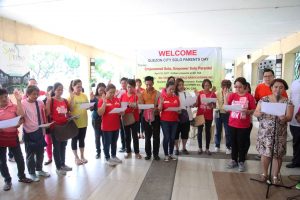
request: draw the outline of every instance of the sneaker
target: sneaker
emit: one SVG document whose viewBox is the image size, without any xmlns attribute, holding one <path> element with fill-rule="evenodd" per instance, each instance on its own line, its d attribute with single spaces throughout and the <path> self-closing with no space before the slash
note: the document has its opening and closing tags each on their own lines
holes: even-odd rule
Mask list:
<svg viewBox="0 0 300 200">
<path fill-rule="evenodd" d="M 66 165 L 65 165 L 61 167 L 61 170 L 66 171 L 72 171 L 72 167 L 70 167 Z"/>
<path fill-rule="evenodd" d="M 30 179 L 34 182 L 39 182 L 40 181 L 39 177 L 35 174 L 30 174 Z"/>
<path fill-rule="evenodd" d="M 169 162 L 170 160 L 169 156 L 165 156 L 164 160 L 165 162 Z"/>
<path fill-rule="evenodd" d="M 220 153 L 220 148 L 219 147 L 215 147 L 214 152 L 218 153 L 219 151 Z"/>
<path fill-rule="evenodd" d="M 177 159 L 175 156 L 171 155 L 169 155 L 169 159 L 174 161 L 178 160 Z"/>
<path fill-rule="evenodd" d="M 12 183 L 10 182 L 6 182 L 4 186 L 3 187 L 4 192 L 5 191 L 9 191 L 11 189 L 12 185 Z"/>
<path fill-rule="evenodd" d="M 61 175 L 60 176 L 66 175 L 66 171 L 65 171 L 61 169 L 56 169 L 56 170 L 57 175 Z"/>
<path fill-rule="evenodd" d="M 228 170 L 229 169 L 232 169 L 238 166 L 237 162 L 233 160 L 231 160 L 227 165 Z"/>
<path fill-rule="evenodd" d="M 8 161 L 13 162 L 15 162 L 15 158 L 13 156 L 12 158 L 8 158 Z"/>
<path fill-rule="evenodd" d="M 46 177 L 50 177 L 50 174 L 49 173 L 42 170 L 43 171 L 36 171 L 37 175 L 39 176 Z"/>
<path fill-rule="evenodd" d="M 127 150 L 125 148 L 121 148 L 119 151 L 121 153 L 123 153 Z"/>
<path fill-rule="evenodd" d="M 182 152 L 182 154 L 189 155 L 189 151 L 187 149 L 183 149 Z"/>
<path fill-rule="evenodd" d="M 238 168 L 239 172 L 244 172 L 245 170 L 245 166 L 244 162 L 239 162 L 238 164 Z"/>
<path fill-rule="evenodd" d="M 227 155 L 231 154 L 231 149 L 230 148 L 226 148 L 225 152 Z"/>
<path fill-rule="evenodd" d="M 110 166 L 114 166 L 118 164 L 114 162 L 110 159 L 107 159 L 106 161 L 106 165 L 107 164 Z"/>
<path fill-rule="evenodd" d="M 177 155 L 179 155 L 179 150 L 175 150 L 175 155 L 179 156 Z"/>
<path fill-rule="evenodd" d="M 159 161 L 160 159 L 160 157 L 158 156 L 154 156 L 154 160 Z"/>
<path fill-rule="evenodd" d="M 151 158 L 151 156 L 147 156 L 146 155 L 145 160 L 150 160 Z"/>
<path fill-rule="evenodd" d="M 122 159 L 121 161 L 118 157 L 112 157 L 110 160 L 114 162 L 119 164 L 122 163 Z"/>
</svg>

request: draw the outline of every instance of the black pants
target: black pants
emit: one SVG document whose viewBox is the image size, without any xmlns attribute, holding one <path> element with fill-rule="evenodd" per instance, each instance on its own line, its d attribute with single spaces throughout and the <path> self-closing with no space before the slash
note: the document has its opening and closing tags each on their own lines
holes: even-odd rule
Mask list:
<svg viewBox="0 0 300 200">
<path fill-rule="evenodd" d="M 209 148 L 211 137 L 211 130 L 212 120 L 205 120 L 205 126 L 206 142 L 206 149 L 210 149 Z M 204 125 L 198 127 L 198 143 L 199 149 L 202 149 L 202 133 Z"/>
<path fill-rule="evenodd" d="M 61 169 L 61 167 L 65 166 L 65 155 L 66 151 L 67 141 L 61 141 L 61 142 L 56 140 L 55 136 L 52 134 L 51 134 L 53 145 L 53 153 L 55 164 L 57 169 Z"/>
<path fill-rule="evenodd" d="M 144 126 L 143 113 L 143 109 L 139 115 L 139 119 L 140 119 L 137 124 L 137 133 L 139 134 L 140 133 L 144 133 Z"/>
<path fill-rule="evenodd" d="M 134 151 L 136 154 L 139 153 L 139 141 L 137 133 L 137 123 L 139 123 L 140 122 L 135 122 L 135 123 L 131 125 L 125 126 L 125 133 L 126 147 L 126 151 L 127 153 L 131 153 L 131 136 L 133 140 L 134 150 Z"/>
<path fill-rule="evenodd" d="M 121 119 L 120 122 L 120 128 L 119 132 L 120 130 L 119 134 L 120 132 L 121 142 L 121 146 L 122 144 L 121 149 L 125 149 L 126 145 L 124 144 L 126 143 L 125 138 L 125 131 L 123 127 L 124 127 Z"/>
<path fill-rule="evenodd" d="M 103 133 L 101 129 L 101 120 L 99 119 L 95 120 L 92 120 L 92 125 L 94 129 L 95 137 L 96 153 L 99 154 L 101 153 L 101 136 L 102 138 L 102 144 L 104 147 L 103 138 Z"/>
<path fill-rule="evenodd" d="M 300 165 L 300 127 L 290 125 L 290 130 L 293 137 L 293 157 L 292 162 L 297 165 Z"/>
<path fill-rule="evenodd" d="M 42 171 L 42 167 L 44 156 L 44 147 L 41 147 L 33 149 L 28 142 L 24 140 L 26 155 L 26 161 L 27 167 L 29 174 L 35 174 L 36 171 Z M 29 133 L 25 133 L 23 134 L 27 134 Z"/>
<path fill-rule="evenodd" d="M 145 139 L 145 147 L 146 155 L 149 157 L 151 157 L 152 153 L 151 143 L 151 139 L 153 136 L 153 156 L 155 157 L 159 155 L 160 139 L 160 118 L 159 116 L 155 116 L 155 120 L 151 123 L 150 124 L 143 119 L 144 121 Z"/>
<path fill-rule="evenodd" d="M 79 132 L 77 136 L 73 138 L 72 139 L 71 144 L 72 150 L 77 150 L 77 141 L 79 141 L 79 148 L 84 148 L 85 146 L 85 141 L 84 141 L 85 139 L 87 127 L 83 127 L 85 128 L 79 128 Z"/>
<path fill-rule="evenodd" d="M 232 144 L 232 151 L 231 156 L 232 160 L 236 161 L 237 162 L 245 162 L 245 157 L 247 149 L 247 143 L 249 128 L 237 128 L 229 126 L 229 130 L 231 134 Z"/>
<path fill-rule="evenodd" d="M 25 169 L 25 165 L 24 160 L 21 149 L 19 144 L 15 147 L 9 147 L 9 151 L 11 152 L 15 159 L 17 165 L 18 171 L 18 175 L 19 179 L 21 179 L 25 178 L 25 172 L 24 174 Z M 0 170 L 1 174 L 3 177 L 5 182 L 7 183 L 11 183 L 11 178 L 7 165 L 7 159 L 6 155 L 7 151 L 6 152 L 7 147 L 0 147 Z"/>
</svg>

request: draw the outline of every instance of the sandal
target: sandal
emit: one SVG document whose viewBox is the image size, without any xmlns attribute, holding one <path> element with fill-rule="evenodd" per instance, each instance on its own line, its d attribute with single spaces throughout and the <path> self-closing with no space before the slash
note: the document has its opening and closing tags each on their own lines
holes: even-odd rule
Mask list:
<svg viewBox="0 0 300 200">
<path fill-rule="evenodd" d="M 84 163 L 78 158 L 76 158 L 75 161 L 76 165 L 82 165 Z"/>
<path fill-rule="evenodd" d="M 277 176 L 273 176 L 273 184 L 276 184 L 274 185 L 279 184 L 281 183 L 280 177 L 279 179 Z"/>
<path fill-rule="evenodd" d="M 268 180 L 268 176 L 263 173 L 264 174 L 260 174 L 260 179 L 262 182 L 266 182 Z"/>
<path fill-rule="evenodd" d="M 81 162 L 84 164 L 88 163 L 88 159 L 87 161 L 84 157 L 83 159 L 82 157 Z"/>
<path fill-rule="evenodd" d="M 32 183 L 33 181 L 33 180 L 26 177 L 20 179 L 17 181 L 24 183 Z"/>
</svg>

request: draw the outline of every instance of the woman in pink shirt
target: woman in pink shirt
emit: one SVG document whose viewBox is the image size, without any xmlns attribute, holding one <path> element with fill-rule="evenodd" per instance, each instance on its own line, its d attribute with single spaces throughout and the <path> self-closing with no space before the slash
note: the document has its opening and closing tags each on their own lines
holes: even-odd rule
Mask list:
<svg viewBox="0 0 300 200">
<path fill-rule="evenodd" d="M 241 172 L 245 171 L 245 167 L 244 163 L 247 150 L 247 141 L 249 129 L 251 121 L 251 116 L 256 108 L 255 101 L 254 97 L 246 91 L 247 83 L 246 79 L 242 77 L 238 77 L 234 82 L 234 86 L 236 90 L 235 93 L 230 94 L 228 98 L 224 103 L 226 105 L 232 105 L 241 106 L 242 110 L 240 111 L 231 111 L 229 119 L 229 130 L 231 135 L 232 141 L 232 148 L 231 157 L 232 159 L 227 166 L 227 168 L 233 168 L 238 167 L 239 171 Z"/>
</svg>

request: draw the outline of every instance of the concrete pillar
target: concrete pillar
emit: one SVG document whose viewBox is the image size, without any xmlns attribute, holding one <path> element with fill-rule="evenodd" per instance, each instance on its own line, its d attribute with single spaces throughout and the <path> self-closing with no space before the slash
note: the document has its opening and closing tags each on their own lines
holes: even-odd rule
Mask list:
<svg viewBox="0 0 300 200">
<path fill-rule="evenodd" d="M 287 53 L 283 55 L 282 68 L 282 78 L 290 85 L 294 79 L 294 73 L 295 57 L 295 53 Z"/>
</svg>

